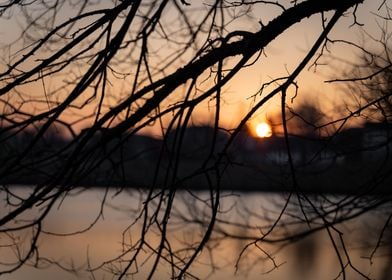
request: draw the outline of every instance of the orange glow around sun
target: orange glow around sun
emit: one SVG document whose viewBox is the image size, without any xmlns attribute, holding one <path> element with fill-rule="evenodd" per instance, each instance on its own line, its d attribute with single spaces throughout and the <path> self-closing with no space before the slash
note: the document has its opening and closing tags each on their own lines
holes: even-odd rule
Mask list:
<svg viewBox="0 0 392 280">
<path fill-rule="evenodd" d="M 265 122 L 263 122 L 258 124 L 257 124 L 255 129 L 256 133 L 257 136 L 261 138 L 271 137 L 272 135 L 272 130 L 269 124 Z"/>
</svg>

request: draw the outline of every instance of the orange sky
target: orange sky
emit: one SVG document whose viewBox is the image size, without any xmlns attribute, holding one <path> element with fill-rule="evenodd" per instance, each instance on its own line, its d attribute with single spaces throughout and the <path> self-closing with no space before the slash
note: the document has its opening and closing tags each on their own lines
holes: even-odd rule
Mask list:
<svg viewBox="0 0 392 280">
<path fill-rule="evenodd" d="M 229 128 L 236 126 L 242 117 L 254 102 L 260 100 L 263 96 L 255 95 L 263 83 L 277 77 L 284 76 L 295 69 L 296 65 L 300 62 L 310 48 L 322 29 L 320 16 L 316 15 L 294 26 L 275 40 L 265 50 L 266 57 L 261 57 L 259 61 L 251 67 L 242 70 L 224 89 L 222 110 L 220 119 L 222 126 Z M 316 74 L 313 68 L 302 73 L 298 80 L 300 93 L 294 102 L 301 102 L 301 100 L 317 99 L 324 112 L 332 114 L 336 104 L 342 102 L 342 88 L 335 85 L 323 83 L 324 80 L 330 78 L 336 73 L 336 69 L 343 70 L 349 67 L 335 62 L 331 66 L 318 66 Z M 358 26 L 350 27 L 354 18 L 350 16 L 341 21 L 332 33 L 331 38 L 359 41 L 361 32 Z M 365 1 L 365 5 L 360 6 L 357 13 L 358 21 L 365 24 L 364 28 L 371 33 L 377 34 L 375 17 L 369 13 L 377 10 L 378 1 Z M 253 118 L 250 125 L 254 126 L 258 123 L 266 120 L 271 116 L 278 114 L 280 107 L 280 98 L 275 98 L 260 110 Z M 210 123 L 213 115 L 213 103 L 206 103 L 197 109 L 192 119 L 194 125 Z M 14 17 L 12 21 L 0 21 L 0 33 L 2 37 L 11 40 L 15 37 L 15 20 L 19 22 L 18 17 Z M 355 58 L 355 54 L 352 49 L 347 48 L 339 44 L 329 47 L 334 56 L 345 58 Z M 277 14 L 277 10 L 256 9 L 253 13 L 253 17 L 261 19 L 265 24 Z M 244 21 L 232 27 L 246 30 L 259 28 L 256 20 L 248 22 Z M 145 132 L 159 135 L 158 123 L 154 126 L 145 130 Z M 42 97 L 42 84 L 36 84 L 31 90 Z M 124 89 L 123 85 L 117 85 L 110 87 L 113 95 L 118 88 Z M 63 118 L 71 118 L 77 115 L 74 110 L 70 113 L 65 114 Z M 294 92 L 290 92 L 288 98 L 292 97 Z M 268 88 L 265 94 L 269 92 Z"/>
</svg>

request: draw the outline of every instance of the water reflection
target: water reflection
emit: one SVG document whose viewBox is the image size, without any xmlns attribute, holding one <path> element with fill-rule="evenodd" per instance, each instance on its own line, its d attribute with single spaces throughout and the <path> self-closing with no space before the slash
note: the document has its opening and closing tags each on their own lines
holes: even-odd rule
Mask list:
<svg viewBox="0 0 392 280">
<path fill-rule="evenodd" d="M 224 193 L 222 199 L 214 233 L 189 272 L 203 279 L 295 279 L 333 279 L 340 275 L 341 269 L 337 251 L 347 271 L 347 279 L 361 279 L 356 269 L 372 279 L 388 279 L 391 272 L 391 248 L 387 243 L 392 237 L 391 226 L 384 226 L 388 218 L 382 215 L 382 209 L 375 213 L 369 213 L 359 219 L 334 226 L 328 230 L 322 230 L 302 238 L 301 233 L 306 233 L 316 226 L 309 222 L 316 217 L 308 214 L 306 223 L 295 201 L 289 205 L 285 205 L 288 195 L 268 193 Z M 51 234 L 43 234 L 38 242 L 40 256 L 43 260 L 38 267 L 24 266 L 19 271 L 2 277 L 2 279 L 52 279 L 55 274 L 57 279 L 112 279 L 126 264 L 126 260 L 132 257 L 132 248 L 141 238 L 140 223 L 133 224 L 143 204 L 145 193 L 137 190 L 125 190 L 116 196 L 116 190 L 90 189 L 64 198 L 50 214 L 43 225 L 44 231 Z M 192 254 L 186 248 L 193 248 L 200 242 L 211 215 L 209 196 L 207 192 L 192 193 L 183 191 L 177 194 L 170 220 L 167 239 L 174 252 L 186 259 Z M 153 248 L 160 243 L 160 232 L 156 229 L 147 235 L 150 250 L 144 251 L 133 276 L 128 279 L 146 279 L 149 268 L 153 265 Z M 0 247 L 0 256 L 3 263 L 15 259 L 16 247 Z M 279 224 L 263 243 L 254 241 L 268 231 L 274 223 L 284 207 L 287 209 Z M 163 258 L 154 279 L 169 279 L 171 271 Z M 22 245 L 28 239 L 30 232 L 26 229 L 25 236 L 18 237 Z M 100 211 L 102 215 L 90 230 L 81 232 L 92 224 Z M 3 233 L 0 240 L 2 246 L 11 240 Z M 64 234 L 77 232 L 77 234 L 66 236 L 57 236 L 52 233 Z M 343 203 L 346 198 L 331 198 Z M 20 188 L 20 193 L 28 192 L 28 188 Z M 117 261 L 109 262 L 116 259 L 119 255 L 123 257 Z M 295 238 L 284 240 L 288 235 Z M 351 266 L 346 263 L 349 257 Z M 381 246 L 376 251 L 377 244 Z"/>
</svg>

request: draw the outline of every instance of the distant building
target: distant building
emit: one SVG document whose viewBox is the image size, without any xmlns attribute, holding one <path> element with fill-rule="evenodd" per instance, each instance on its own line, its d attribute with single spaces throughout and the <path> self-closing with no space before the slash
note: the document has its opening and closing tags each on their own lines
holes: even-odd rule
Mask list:
<svg viewBox="0 0 392 280">
<path fill-rule="evenodd" d="M 366 123 L 363 127 L 357 128 L 350 128 L 337 134 L 334 140 L 334 147 L 341 163 L 346 162 L 358 162 L 381 159 L 383 157 L 387 156 L 388 151 L 392 152 L 392 124 L 386 123 Z"/>
<path fill-rule="evenodd" d="M 285 138 L 282 136 L 273 136 L 266 138 L 256 138 L 244 134 L 239 137 L 240 139 L 235 142 L 238 147 L 237 149 L 241 156 L 241 159 L 245 162 L 255 164 L 268 164 L 284 166 L 289 164 L 289 157 L 288 150 Z M 296 136 L 291 136 L 288 137 L 290 148 L 290 152 L 293 163 L 297 166 L 305 166 L 310 164 L 315 165 L 321 165 L 331 161 L 334 154 L 329 148 L 324 139 L 315 139 Z"/>
<path fill-rule="evenodd" d="M 387 157 L 391 157 L 392 147 L 392 124 L 388 123 L 366 123 L 363 129 L 362 145 L 364 149 L 363 153 L 366 160 L 370 160 L 379 159 Z"/>
</svg>

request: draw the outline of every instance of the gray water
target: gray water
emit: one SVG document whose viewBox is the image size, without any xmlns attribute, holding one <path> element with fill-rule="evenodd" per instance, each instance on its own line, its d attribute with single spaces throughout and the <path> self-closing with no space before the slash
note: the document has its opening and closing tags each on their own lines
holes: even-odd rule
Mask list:
<svg viewBox="0 0 392 280">
<path fill-rule="evenodd" d="M 228 238 L 222 235 L 223 231 L 239 237 L 257 237 L 269 230 L 283 208 L 288 195 L 272 193 L 224 193 L 221 199 L 219 221 L 216 225 L 217 231 L 190 271 L 202 279 L 335 279 L 341 271 L 339 260 L 326 230 L 322 230 L 299 241 L 294 240 L 286 244 L 257 243 L 258 247 L 253 245 L 249 246 L 238 263 L 238 271 L 235 266 L 240 252 L 255 239 Z M 44 262 L 40 269 L 26 265 L 12 274 L 0 276 L 0 279 L 10 280 L 35 279 L 115 279 L 111 271 L 115 267 L 107 265 L 90 273 L 87 268 L 97 268 L 104 262 L 114 258 L 122 253 L 124 238 L 130 243 L 137 241 L 140 231 L 140 225 L 136 224 L 131 229 L 127 228 L 134 220 L 145 198 L 145 193 L 134 190 L 124 191 L 117 195 L 114 189 L 107 194 L 107 200 L 103 208 L 103 217 L 87 232 L 71 236 L 63 236 L 43 235 L 39 241 L 40 256 L 59 263 L 64 267 L 74 267 L 77 273 L 68 272 L 55 265 Z M 364 215 L 352 221 L 337 225 L 332 232 L 340 253 L 346 263 L 349 256 L 353 267 L 347 266 L 347 279 L 363 279 L 354 269 L 358 269 L 372 279 L 389 279 L 390 248 L 386 242 L 391 235 L 388 228 L 382 239 L 382 247 L 377 250 L 371 260 L 367 258 L 372 254 L 386 218 L 379 211 Z M 104 189 L 91 189 L 67 197 L 52 211 L 44 223 L 45 231 L 64 233 L 78 231 L 90 225 L 100 210 L 102 200 L 105 194 Z M 207 204 L 209 192 L 188 193 L 184 191 L 177 193 L 169 229 L 169 236 L 174 247 L 180 248 L 186 243 L 197 242 L 205 229 L 198 224 L 183 221 L 189 219 L 209 220 L 210 210 Z M 294 199 L 289 205 L 279 224 L 269 238 L 277 238 L 316 227 L 298 222 L 303 217 Z M 4 262 L 14 258 L 15 252 L 6 247 L 0 247 L 0 260 Z M 139 264 L 139 272 L 129 279 L 146 279 L 146 270 L 151 264 L 148 262 Z M 154 279 L 169 279 L 170 275 L 163 263 Z M 152 245 L 159 241 L 159 233 L 154 233 L 149 236 Z M 337 229 L 341 232 L 346 248 L 346 253 L 339 240 Z M 0 233 L 0 243 L 6 244 L 7 237 Z M 28 193 L 28 188 L 18 188 L 19 193 Z M 341 200 L 344 198 L 331 196 L 327 199 Z M 3 206 L 0 211 L 8 211 Z"/>
</svg>

